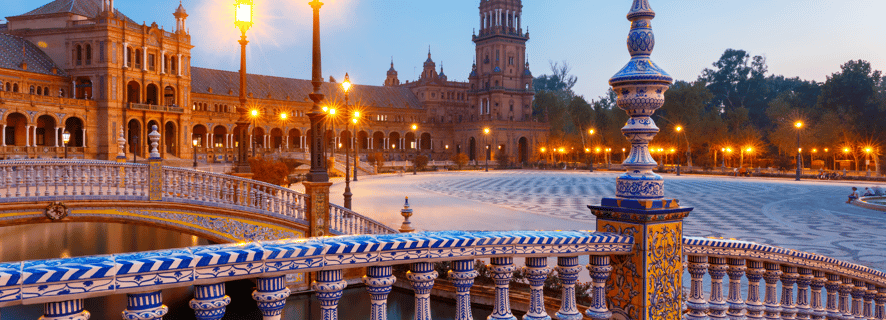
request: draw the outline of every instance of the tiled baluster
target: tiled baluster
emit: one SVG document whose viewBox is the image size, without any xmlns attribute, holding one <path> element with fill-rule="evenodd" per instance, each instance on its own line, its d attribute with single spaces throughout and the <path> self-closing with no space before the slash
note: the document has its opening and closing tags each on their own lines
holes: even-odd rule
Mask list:
<svg viewBox="0 0 886 320">
<path fill-rule="evenodd" d="M 812 319 L 819 320 L 823 320 L 827 318 L 827 311 L 822 304 L 822 289 L 828 281 L 824 271 L 814 270 L 812 272 L 813 278 L 810 286 L 811 288 L 811 297 Z"/>
<path fill-rule="evenodd" d="M 509 294 L 509 285 L 514 271 L 518 269 L 513 263 L 513 257 L 500 257 L 496 258 L 491 258 L 491 262 L 487 267 L 492 274 L 492 278 L 495 284 L 495 293 L 496 297 L 494 302 L 493 313 L 487 318 L 490 320 L 494 319 L 507 320 L 514 320 L 518 319 L 511 313 Z"/>
<path fill-rule="evenodd" d="M 875 319 L 881 320 L 886 319 L 886 288 L 882 287 L 877 287 L 877 294 L 875 297 L 875 310 L 874 315 Z"/>
<path fill-rule="evenodd" d="M 701 320 L 708 319 L 707 312 L 708 306 L 703 289 L 703 279 L 707 271 L 709 265 L 707 256 L 688 256 L 688 266 L 687 268 L 691 278 L 690 293 L 687 302 L 688 313 L 685 314 L 685 318 L 691 320 Z"/>
<path fill-rule="evenodd" d="M 89 191 L 88 193 L 90 196 L 95 195 L 94 189 L 95 183 L 95 179 L 94 166 L 85 166 L 84 168 L 86 172 L 86 174 L 85 179 L 89 187 Z"/>
<path fill-rule="evenodd" d="M 195 312 L 195 315 L 198 320 L 221 320 L 225 313 L 227 305 L 231 303 L 231 298 L 225 294 L 225 283 L 219 283 L 208 285 L 195 285 L 194 290 L 195 299 L 190 300 L 189 305 Z"/>
<path fill-rule="evenodd" d="M 42 320 L 88 320 L 90 317 L 90 313 L 83 308 L 83 299 L 77 299 L 65 301 L 44 303 L 44 315 L 38 319 Z"/>
<path fill-rule="evenodd" d="M 825 286 L 827 290 L 827 319 L 842 319 L 842 315 L 841 310 L 838 303 L 838 292 L 842 283 L 839 275 L 831 274 L 827 274 L 827 281 Z"/>
<path fill-rule="evenodd" d="M 363 282 L 366 286 L 371 298 L 371 303 L 370 320 L 387 320 L 387 299 L 397 278 L 392 275 L 392 266 L 376 266 L 367 268 L 367 275 L 362 278 Z"/>
<path fill-rule="evenodd" d="M 866 293 L 867 288 L 864 282 L 860 280 L 852 280 L 853 287 L 851 293 L 852 301 L 852 305 L 851 312 L 855 320 L 856 319 L 865 319 L 863 316 L 863 309 L 864 297 Z"/>
<path fill-rule="evenodd" d="M 135 293 L 127 295 L 128 301 L 127 309 L 122 312 L 123 319 L 130 320 L 145 320 L 162 319 L 168 312 L 168 307 L 163 304 L 161 291 L 153 291 L 155 292 L 143 293 Z"/>
<path fill-rule="evenodd" d="M 448 277 L 456 288 L 456 316 L 455 320 L 473 320 L 471 309 L 470 290 L 474 283 L 474 279 L 480 274 L 474 268 L 475 264 L 474 260 L 460 260 L 452 262 L 452 268 L 448 273 Z"/>
<path fill-rule="evenodd" d="M 607 254 L 603 256 L 591 256 L 588 268 L 593 282 L 592 295 L 592 300 L 590 308 L 584 314 L 592 319 L 607 320 L 612 317 L 612 312 L 608 309 L 606 301 L 606 282 L 610 277 L 613 269 L 610 265 L 610 258 Z M 538 294 L 541 299 L 542 294 L 541 289 L 543 284 L 543 279 L 539 286 Z M 539 301 L 539 304 L 543 305 L 543 301 Z M 551 319 L 549 317 L 544 319 Z"/>
<path fill-rule="evenodd" d="M 864 310 L 863 314 L 865 319 L 874 319 L 873 300 L 876 296 L 877 292 L 876 288 L 874 284 L 866 284 L 866 292 L 864 298 Z"/>
<path fill-rule="evenodd" d="M 271 278 L 260 278 L 256 279 L 256 289 L 252 294 L 253 299 L 257 302 L 257 306 L 261 310 L 264 320 L 279 320 L 287 299 L 290 295 L 290 289 L 285 286 L 285 275 Z"/>
<path fill-rule="evenodd" d="M 42 185 L 43 181 L 43 171 L 39 165 L 35 165 L 34 168 L 34 175 L 35 197 L 37 197 L 41 196 L 41 192 L 40 187 Z"/>
<path fill-rule="evenodd" d="M 104 189 L 106 181 L 105 180 L 105 167 L 101 166 L 98 166 L 95 168 L 97 172 L 98 186 L 98 194 L 99 196 L 104 195 Z"/>
<path fill-rule="evenodd" d="M 732 320 L 741 320 L 745 319 L 744 313 L 747 306 L 743 300 L 741 294 L 741 283 L 742 279 L 745 275 L 746 270 L 745 259 L 728 259 L 729 268 L 727 272 L 729 279 L 729 288 L 727 302 L 729 309 L 726 315 Z"/>
<path fill-rule="evenodd" d="M 527 313 L 523 316 L 522 320 L 550 320 L 551 318 L 545 311 L 543 289 L 544 283 L 551 269 L 547 267 L 548 260 L 545 256 L 541 258 L 526 258 L 523 272 L 528 280 L 530 287 L 530 305 Z M 593 268 L 589 264 L 588 269 Z M 604 298 L 604 308 L 605 306 L 605 296 Z"/>
<path fill-rule="evenodd" d="M 30 186 L 32 185 L 32 181 L 31 172 L 33 168 L 29 166 L 28 166 L 23 170 L 24 172 L 24 178 L 23 180 L 25 188 L 25 197 L 30 197 L 31 195 Z"/>
<path fill-rule="evenodd" d="M 583 319 L 583 315 L 578 310 L 576 306 L 575 293 L 575 284 L 582 267 L 578 263 L 578 257 L 558 257 L 558 266 L 556 269 L 560 280 L 562 285 L 561 309 L 555 314 L 558 319 L 563 320 L 578 320 Z"/>
<path fill-rule="evenodd" d="M 82 196 L 86 195 L 87 179 L 86 173 L 84 171 L 84 167 L 80 166 L 76 167 L 75 168 L 77 177 L 79 178 L 80 195 Z"/>
<path fill-rule="evenodd" d="M 327 271 L 321 271 L 317 272 L 317 280 L 312 285 L 312 289 L 317 293 L 317 297 L 321 304 L 321 319 L 326 320 L 338 320 L 338 314 L 337 309 L 338 301 L 342 298 L 343 291 L 347 284 L 342 279 L 342 270 L 329 270 Z"/>
<path fill-rule="evenodd" d="M 850 298 L 850 295 L 854 287 L 852 283 L 852 279 L 847 277 L 841 277 L 842 283 L 839 289 L 839 303 L 840 312 L 844 320 L 853 319 L 852 308 L 852 302 Z"/>
<path fill-rule="evenodd" d="M 709 311 L 708 312 L 709 319 L 726 319 L 729 307 L 724 299 L 722 287 L 723 279 L 726 275 L 728 269 L 727 258 L 711 257 L 709 259 L 709 273 L 711 277 L 711 287 L 710 298 L 708 302 Z"/>
<path fill-rule="evenodd" d="M 779 265 L 774 263 L 767 263 L 765 265 L 766 271 L 764 275 L 764 279 L 766 284 L 764 303 L 765 318 L 769 320 L 775 320 L 780 319 L 781 311 L 781 307 L 778 300 L 777 285 L 781 277 L 782 273 Z"/>
<path fill-rule="evenodd" d="M 406 275 L 413 288 L 415 296 L 415 320 L 431 320 L 430 307 L 430 293 L 438 274 L 434 269 L 434 263 L 412 263 L 411 269 Z"/>
<path fill-rule="evenodd" d="M 799 275 L 797 272 L 797 267 L 791 266 L 782 266 L 783 273 L 781 279 L 782 289 L 781 306 L 782 310 L 781 315 L 782 319 L 795 319 L 796 317 L 797 310 L 794 299 L 793 289 Z"/>
<path fill-rule="evenodd" d="M 20 197 L 21 196 L 21 192 L 20 188 L 22 184 L 21 181 L 22 171 L 24 171 L 20 168 L 17 168 L 14 172 L 14 180 L 16 191 L 16 197 Z"/>
<path fill-rule="evenodd" d="M 797 302 L 796 306 L 797 312 L 797 319 L 810 319 L 813 313 L 813 309 L 810 305 L 809 300 L 809 287 L 814 278 L 812 270 L 805 268 L 799 268 L 798 270 L 799 276 L 797 280 Z M 821 298 L 819 295 L 818 299 L 820 305 Z"/>
</svg>

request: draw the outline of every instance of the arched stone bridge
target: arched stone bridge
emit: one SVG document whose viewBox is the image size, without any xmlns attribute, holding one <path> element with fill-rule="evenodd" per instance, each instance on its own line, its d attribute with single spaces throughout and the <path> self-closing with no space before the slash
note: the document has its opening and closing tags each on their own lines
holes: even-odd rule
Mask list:
<svg viewBox="0 0 886 320">
<path fill-rule="evenodd" d="M 15 160 L 0 162 L 0 226 L 58 222 L 114 222 L 147 225 L 179 231 L 222 243 L 306 237 L 308 230 L 308 218 L 312 214 L 306 210 L 307 196 L 285 188 L 247 179 L 186 169 L 161 166 L 159 163 L 139 164 L 84 160 Z M 330 204 L 328 223 L 332 234 L 395 233 L 393 229 L 346 209 Z"/>
</svg>

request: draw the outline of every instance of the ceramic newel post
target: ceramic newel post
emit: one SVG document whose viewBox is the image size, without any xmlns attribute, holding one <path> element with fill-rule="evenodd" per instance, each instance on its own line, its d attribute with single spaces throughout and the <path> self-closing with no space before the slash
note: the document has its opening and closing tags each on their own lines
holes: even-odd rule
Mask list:
<svg viewBox="0 0 886 320">
<path fill-rule="evenodd" d="M 149 167 L 149 201 L 162 201 L 162 185 L 163 181 L 162 176 L 162 159 L 158 149 L 160 139 L 161 135 L 158 131 L 158 126 L 154 125 L 152 128 L 152 132 L 148 135 L 151 142 L 151 149 L 148 161 Z"/>
<path fill-rule="evenodd" d="M 664 94 L 674 80 L 650 59 L 655 43 L 651 22 L 655 15 L 647 0 L 635 0 L 626 18 L 632 23 L 626 45 L 632 59 L 609 81 L 617 96 L 617 105 L 631 117 L 622 130 L 631 145 L 630 154 L 623 163 L 626 171 L 616 179 L 616 197 L 602 199 L 600 205 L 589 206 L 596 217 L 598 231 L 628 234 L 635 237 L 635 249 L 631 255 L 612 256 L 612 275 L 608 281 L 608 286 L 614 286 L 614 281 L 620 281 L 619 287 L 636 288 L 631 290 L 607 290 L 607 300 L 614 318 L 645 319 L 681 319 L 682 269 L 682 220 L 693 209 L 680 207 L 677 200 L 664 198 L 664 179 L 652 171 L 657 165 L 650 153 L 649 143 L 660 130 L 651 117 L 665 102 Z M 655 281 L 644 281 L 644 279 L 658 279 Z"/>
</svg>

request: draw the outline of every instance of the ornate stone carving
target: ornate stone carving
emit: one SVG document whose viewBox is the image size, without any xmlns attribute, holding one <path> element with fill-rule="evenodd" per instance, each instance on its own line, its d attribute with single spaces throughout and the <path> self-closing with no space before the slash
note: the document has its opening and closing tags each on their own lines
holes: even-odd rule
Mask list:
<svg viewBox="0 0 886 320">
<path fill-rule="evenodd" d="M 56 221 L 61 220 L 65 218 L 70 214 L 70 210 L 61 202 L 51 202 L 45 210 L 45 216 L 51 220 Z"/>
</svg>

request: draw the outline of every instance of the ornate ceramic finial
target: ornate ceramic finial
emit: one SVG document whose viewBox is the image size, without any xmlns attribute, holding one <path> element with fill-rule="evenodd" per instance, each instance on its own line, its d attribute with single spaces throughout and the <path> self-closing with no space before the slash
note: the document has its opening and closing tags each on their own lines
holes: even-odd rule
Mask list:
<svg viewBox="0 0 886 320">
<path fill-rule="evenodd" d="M 160 159 L 161 157 L 158 148 L 161 135 L 158 131 L 158 126 L 154 125 L 152 128 L 152 132 L 148 135 L 151 142 L 151 146 L 150 159 Z"/>
<path fill-rule="evenodd" d="M 401 211 L 401 215 L 404 217 L 404 221 L 398 231 L 402 233 L 408 233 L 416 231 L 411 225 L 409 218 L 414 214 L 408 202 L 408 197 L 406 197 L 404 207 Z"/>
<path fill-rule="evenodd" d="M 125 139 L 123 126 L 121 126 L 121 128 L 119 132 L 119 136 L 117 140 L 119 151 L 117 157 L 120 158 L 125 158 L 125 149 L 126 139 Z"/>
<path fill-rule="evenodd" d="M 673 82 L 672 78 L 649 59 L 655 43 L 650 21 L 656 16 L 646 0 L 635 0 L 627 17 L 632 23 L 627 43 L 631 58 L 630 62 L 610 79 L 610 84 L 617 95 L 617 105 L 631 117 L 622 131 L 632 145 L 630 154 L 624 162 L 627 172 L 617 178 L 616 196 L 620 198 L 643 199 L 660 199 L 664 197 L 664 182 L 662 177 L 652 172 L 657 165 L 649 151 L 648 144 L 660 130 L 651 118 L 652 114 L 664 104 L 664 93 Z"/>
</svg>

